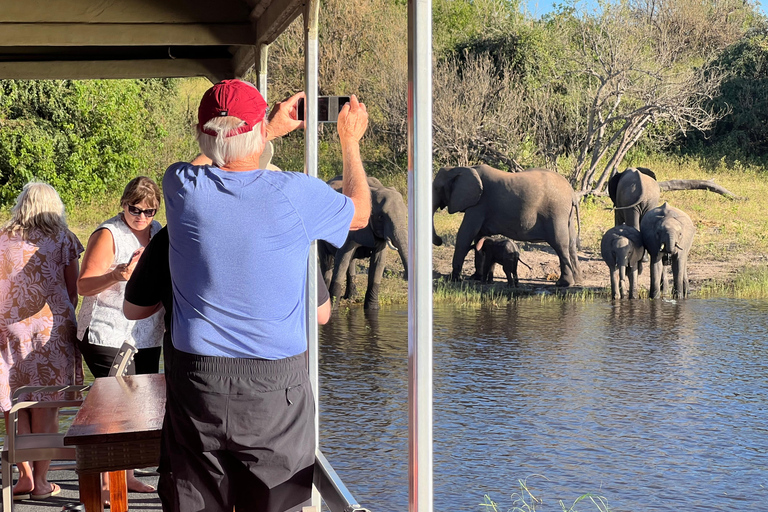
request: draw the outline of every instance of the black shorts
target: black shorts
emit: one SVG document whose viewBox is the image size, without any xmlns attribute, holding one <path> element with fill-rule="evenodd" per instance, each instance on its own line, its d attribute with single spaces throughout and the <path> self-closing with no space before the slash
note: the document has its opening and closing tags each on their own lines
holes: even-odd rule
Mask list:
<svg viewBox="0 0 768 512">
<path fill-rule="evenodd" d="M 166 420 L 164 424 L 167 456 L 173 476 L 175 495 L 167 497 L 175 502 L 173 509 L 187 512 L 200 511 L 223 511 L 286 512 L 300 511 L 302 507 L 308 505 L 311 495 L 315 455 L 314 404 L 304 354 L 280 360 L 267 360 L 198 356 L 175 350 L 173 363 L 166 374 L 167 391 Z"/>
<path fill-rule="evenodd" d="M 89 327 L 85 331 L 82 341 L 78 339 L 78 345 L 81 353 L 89 369 L 94 377 L 105 377 L 109 375 L 113 362 L 119 351 L 119 348 L 97 345 L 89 343 Z M 126 372 L 127 375 L 159 373 L 159 363 L 162 347 L 153 347 L 138 350 L 133 359 Z"/>
</svg>

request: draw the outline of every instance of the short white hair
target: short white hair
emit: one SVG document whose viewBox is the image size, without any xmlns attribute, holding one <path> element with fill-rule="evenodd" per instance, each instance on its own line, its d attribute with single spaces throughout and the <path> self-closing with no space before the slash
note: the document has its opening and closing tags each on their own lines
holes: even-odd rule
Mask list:
<svg viewBox="0 0 768 512">
<path fill-rule="evenodd" d="M 214 117 L 204 125 L 204 129 L 216 133 L 217 135 L 210 135 L 198 129 L 197 138 L 201 152 L 212 160 L 213 164 L 220 167 L 235 161 L 242 160 L 255 153 L 263 153 L 267 141 L 261 134 L 263 121 L 255 125 L 251 131 L 229 137 L 225 135 L 245 124 L 241 119 L 233 116 Z"/>
<path fill-rule="evenodd" d="M 26 240 L 30 231 L 37 230 L 48 236 L 53 237 L 60 231 L 68 229 L 65 217 L 65 210 L 64 205 L 55 189 L 47 183 L 33 181 L 26 184 L 19 195 L 16 202 L 11 211 L 11 218 L 3 229 L 15 236 L 19 236 Z"/>
</svg>

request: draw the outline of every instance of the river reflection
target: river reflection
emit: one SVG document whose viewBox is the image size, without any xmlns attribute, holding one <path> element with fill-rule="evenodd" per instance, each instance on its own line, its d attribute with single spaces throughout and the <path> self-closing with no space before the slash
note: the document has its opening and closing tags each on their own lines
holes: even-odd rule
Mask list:
<svg viewBox="0 0 768 512">
<path fill-rule="evenodd" d="M 521 478 L 545 501 L 536 510 L 561 510 L 558 499 L 569 505 L 581 494 L 591 491 L 606 497 L 612 511 L 768 511 L 768 415 L 765 398 L 768 388 L 768 301 L 713 300 L 643 301 L 578 303 L 522 301 L 497 309 L 436 308 L 434 314 L 434 510 L 482 510 L 483 494 L 489 494 L 503 511 L 509 509 Z M 361 309 L 338 313 L 321 332 L 321 447 L 357 499 L 374 512 L 408 510 L 407 413 L 407 310 L 385 309 L 367 318 Z M 578 511 L 597 510 L 591 505 L 579 504 Z"/>
</svg>

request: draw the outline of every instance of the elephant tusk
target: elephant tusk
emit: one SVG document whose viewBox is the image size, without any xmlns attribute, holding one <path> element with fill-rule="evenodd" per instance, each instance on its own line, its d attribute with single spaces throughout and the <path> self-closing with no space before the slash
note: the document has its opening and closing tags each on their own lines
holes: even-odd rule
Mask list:
<svg viewBox="0 0 768 512">
<path fill-rule="evenodd" d="M 391 250 L 396 251 L 397 251 L 397 249 L 388 238 L 387 240 L 387 245 Z"/>
</svg>

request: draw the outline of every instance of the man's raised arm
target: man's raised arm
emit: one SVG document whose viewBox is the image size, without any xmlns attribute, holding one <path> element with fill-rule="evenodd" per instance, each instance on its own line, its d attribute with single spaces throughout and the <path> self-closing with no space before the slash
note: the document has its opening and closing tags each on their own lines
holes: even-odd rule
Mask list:
<svg viewBox="0 0 768 512">
<path fill-rule="evenodd" d="M 343 163 L 343 193 L 351 199 L 355 207 L 355 212 L 350 225 L 350 230 L 360 230 L 368 225 L 371 209 L 371 196 L 360 154 L 359 142 L 368 127 L 368 115 L 365 105 L 357 100 L 356 96 L 352 95 L 348 104 L 344 106 L 339 114 L 337 128 L 341 143 Z"/>
</svg>

